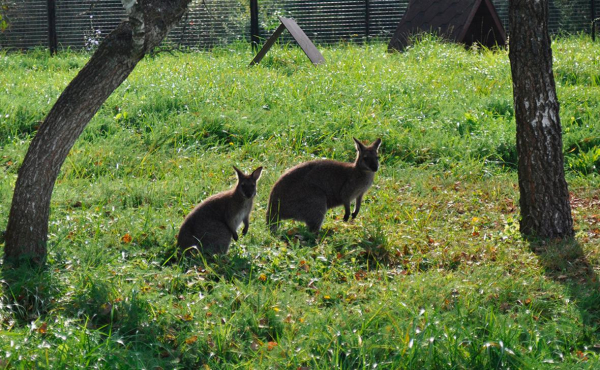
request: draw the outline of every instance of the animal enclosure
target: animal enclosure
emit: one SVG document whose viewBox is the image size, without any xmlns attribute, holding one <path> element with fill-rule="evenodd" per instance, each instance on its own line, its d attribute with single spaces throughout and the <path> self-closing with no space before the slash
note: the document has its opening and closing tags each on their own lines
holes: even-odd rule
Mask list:
<svg viewBox="0 0 600 370">
<path fill-rule="evenodd" d="M 59 48 L 91 49 L 117 25 L 126 14 L 119 0 L 49 0 L 45 1 L 25 0 L 0 0 L 0 49 L 26 49 L 49 46 L 49 35 L 56 31 L 56 43 Z M 324 0 L 260 0 L 257 14 L 258 34 L 259 39 L 266 39 L 279 24 L 278 16 L 294 18 L 312 41 L 318 44 L 329 44 L 341 41 L 359 43 L 371 40 L 389 40 L 407 8 L 409 0 L 352 0 L 346 1 Z M 191 4 L 189 13 L 178 27 L 172 31 L 167 41 L 168 45 L 186 48 L 202 49 L 243 40 L 251 41 L 251 14 L 249 0 L 195 0 Z M 550 32 L 589 32 L 594 14 L 599 14 L 599 1 L 587 0 L 550 0 Z M 508 0 L 492 0 L 502 21 L 504 28 L 508 29 Z M 49 12 L 48 3 L 54 3 L 54 18 Z M 54 30 L 49 30 L 49 24 L 54 24 Z"/>
</svg>

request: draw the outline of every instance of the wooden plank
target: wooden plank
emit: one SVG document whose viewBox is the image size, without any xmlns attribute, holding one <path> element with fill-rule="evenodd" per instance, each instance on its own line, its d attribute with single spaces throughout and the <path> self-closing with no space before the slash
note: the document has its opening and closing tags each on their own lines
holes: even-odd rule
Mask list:
<svg viewBox="0 0 600 370">
<path fill-rule="evenodd" d="M 279 17 L 281 22 L 300 46 L 307 56 L 315 66 L 325 62 L 325 59 L 316 47 L 304 32 L 297 24 L 295 21 L 289 18 Z"/>
<path fill-rule="evenodd" d="M 281 23 L 272 36 L 267 41 L 249 65 L 252 66 L 259 63 L 280 36 L 285 29 L 287 29 L 295 40 L 300 46 L 304 52 L 314 65 L 317 65 L 325 62 L 325 59 L 316 47 L 304 32 L 297 24 L 294 20 L 287 18 L 279 17 Z"/>
<path fill-rule="evenodd" d="M 273 35 L 269 38 L 255 57 L 250 64 L 250 66 L 257 64 L 261 61 L 268 51 L 279 37 L 285 29 L 285 27 L 282 23 L 276 30 Z"/>
</svg>

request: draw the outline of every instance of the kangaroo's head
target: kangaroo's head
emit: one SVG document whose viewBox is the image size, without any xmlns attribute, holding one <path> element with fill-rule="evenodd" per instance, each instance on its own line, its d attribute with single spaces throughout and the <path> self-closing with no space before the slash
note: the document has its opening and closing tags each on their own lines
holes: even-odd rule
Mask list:
<svg viewBox="0 0 600 370">
<path fill-rule="evenodd" d="M 249 199 L 254 197 L 256 193 L 256 186 L 257 182 L 260 177 L 263 168 L 259 167 L 255 170 L 249 175 L 245 175 L 241 170 L 234 166 L 236 172 L 238 177 L 238 182 L 236 188 L 236 192 L 239 192 L 244 198 Z"/>
<path fill-rule="evenodd" d="M 379 138 L 373 142 L 370 146 L 366 146 L 359 141 L 355 137 L 354 139 L 357 152 L 357 157 L 355 162 L 355 166 L 363 171 L 367 171 L 376 172 L 379 167 L 379 161 L 378 150 L 381 144 L 381 139 Z"/>
</svg>

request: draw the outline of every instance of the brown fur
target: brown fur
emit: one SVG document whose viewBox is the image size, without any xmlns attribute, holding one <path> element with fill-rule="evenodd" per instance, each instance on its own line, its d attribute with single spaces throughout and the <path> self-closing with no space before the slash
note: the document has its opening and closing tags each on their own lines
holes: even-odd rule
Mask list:
<svg viewBox="0 0 600 370">
<path fill-rule="evenodd" d="M 232 239 L 238 241 L 237 228 L 244 222 L 243 235 L 247 233 L 249 226 L 249 216 L 253 206 L 253 200 L 256 193 L 256 184 L 261 175 L 262 167 L 258 167 L 252 174 L 246 175 L 234 166 L 238 178 L 238 182 L 235 188 L 220 193 L 212 196 L 203 201 L 190 212 L 182 223 L 178 236 L 178 245 L 183 251 L 195 246 L 205 254 L 226 254 Z"/>
<path fill-rule="evenodd" d="M 272 232 L 276 231 L 281 220 L 292 219 L 305 222 L 311 232 L 318 233 L 328 209 L 343 205 L 345 210 L 344 221 L 348 221 L 350 214 L 350 203 L 356 199 L 354 212 L 352 214 L 352 220 L 356 217 L 360 209 L 363 196 L 373 183 L 374 175 L 379 166 L 378 157 L 378 149 L 381 143 L 381 138 L 377 140 L 369 146 L 364 145 L 354 138 L 357 151 L 357 156 L 354 163 L 339 162 L 331 160 L 319 160 L 302 163 L 288 170 L 277 180 L 271 192 L 267 212 L 267 222 Z"/>
</svg>

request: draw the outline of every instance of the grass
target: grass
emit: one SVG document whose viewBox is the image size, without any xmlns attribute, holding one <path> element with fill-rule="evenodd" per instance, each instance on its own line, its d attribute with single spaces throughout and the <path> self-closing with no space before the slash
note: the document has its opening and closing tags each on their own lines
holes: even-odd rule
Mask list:
<svg viewBox="0 0 600 370">
<path fill-rule="evenodd" d="M 402 54 L 387 54 L 383 44 L 321 48 L 328 63 L 315 69 L 298 48 L 283 45 L 270 51 L 259 66 L 247 68 L 253 54 L 243 44 L 201 53 L 164 53 L 145 59 L 96 115 L 70 153 L 55 188 L 52 205 L 48 266 L 42 270 L 3 269 L 0 319 L 0 368 L 150 368 L 168 368 L 411 369 L 598 368 L 600 361 L 599 219 L 600 111 L 600 47 L 584 38 L 574 37 L 554 40 L 555 72 L 560 103 L 567 176 L 571 192 L 576 239 L 560 243 L 529 243 L 519 236 L 514 115 L 508 57 L 506 51 L 470 50 L 428 39 Z M 310 158 L 354 159 L 353 136 L 368 142 L 382 136 L 381 169 L 354 223 L 342 222 L 343 209 L 330 210 L 324 226 L 326 236 L 316 243 L 300 224 L 286 223 L 278 235 L 269 235 L 264 218 L 269 189 L 284 169 Z M 6 225 L 17 170 L 35 130 L 62 90 L 90 56 L 69 51 L 50 58 L 44 50 L 22 54 L 0 54 L 0 225 Z M 205 197 L 235 184 L 233 164 L 246 171 L 264 165 L 248 235 L 233 244 L 229 255 L 207 260 L 177 258 L 174 240 L 183 216 Z"/>
</svg>

